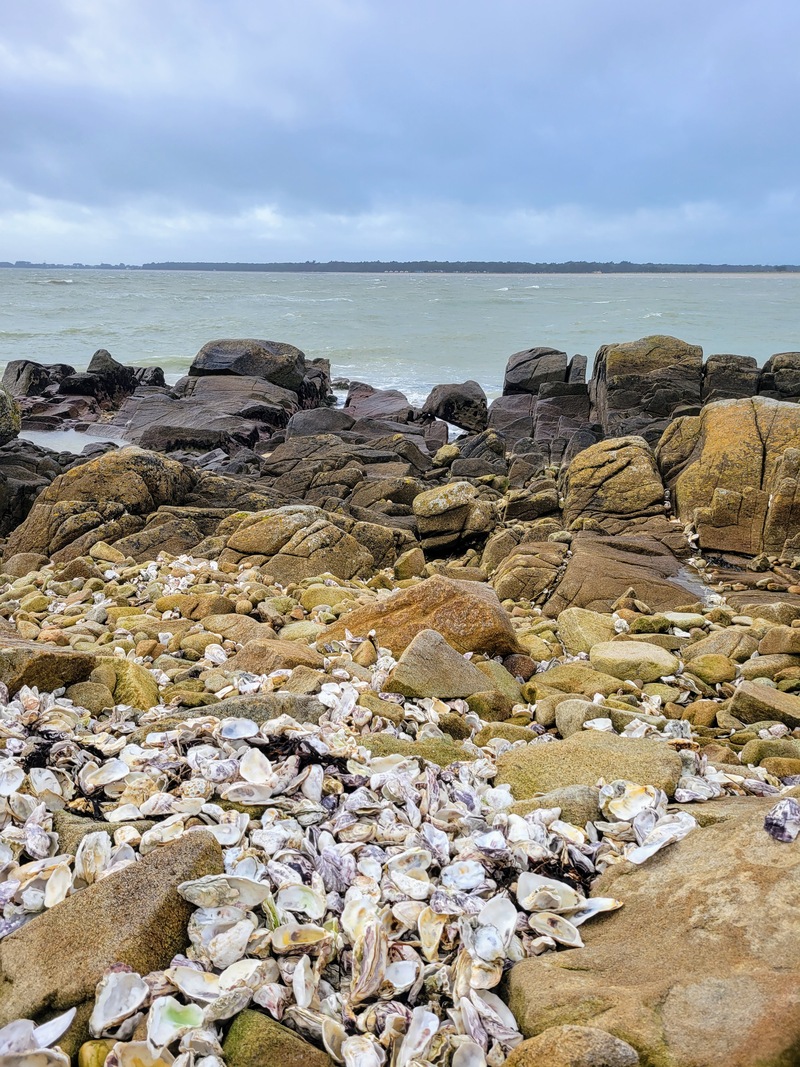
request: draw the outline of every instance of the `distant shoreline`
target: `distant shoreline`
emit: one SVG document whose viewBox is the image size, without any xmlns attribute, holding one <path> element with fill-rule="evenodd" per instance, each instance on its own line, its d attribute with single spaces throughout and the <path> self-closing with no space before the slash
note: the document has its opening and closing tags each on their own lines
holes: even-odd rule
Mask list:
<svg viewBox="0 0 800 1067">
<path fill-rule="evenodd" d="M 623 274 L 779 274 L 800 272 L 800 265 L 672 264 L 618 262 L 570 261 L 563 263 L 542 263 L 483 261 L 357 261 L 247 263 L 203 262 L 154 262 L 142 264 L 35 263 L 28 261 L 0 262 L 0 268 L 51 270 L 130 270 L 250 273 L 255 272 L 280 273 L 394 273 L 520 275 L 545 274 L 586 274 L 590 275 Z"/>
</svg>

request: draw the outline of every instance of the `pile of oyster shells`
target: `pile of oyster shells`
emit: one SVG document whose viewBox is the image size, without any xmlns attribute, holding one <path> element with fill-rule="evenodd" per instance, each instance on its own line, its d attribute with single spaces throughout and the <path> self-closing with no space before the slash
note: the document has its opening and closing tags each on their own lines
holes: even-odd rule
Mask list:
<svg viewBox="0 0 800 1067">
<path fill-rule="evenodd" d="M 26 689 L 0 706 L 0 901 L 3 909 L 0 936 L 20 928 L 36 914 L 189 832 L 210 831 L 224 849 L 225 873 L 181 884 L 180 893 L 196 907 L 188 927 L 189 949 L 164 971 L 141 976 L 119 964 L 100 981 L 90 1026 L 93 1036 L 116 1039 L 108 1065 L 177 1063 L 182 1067 L 214 1067 L 222 1061 L 221 1038 L 228 1020 L 253 1005 L 323 1048 L 346 1067 L 451 1063 L 458 1067 L 498 1067 L 522 1037 L 508 1008 L 494 990 L 513 961 L 541 952 L 581 948 L 580 925 L 621 902 L 587 895 L 588 882 L 608 865 L 624 859 L 639 863 L 692 830 L 696 821 L 686 813 L 666 814 L 667 797 L 655 788 L 618 780 L 601 788 L 602 820 L 579 827 L 564 821 L 558 808 L 514 815 L 508 786 L 493 787 L 494 749 L 474 749 L 475 758 L 443 768 L 399 754 L 374 758 L 368 749 L 368 711 L 357 704 L 358 690 L 347 681 L 330 681 L 319 696 L 328 710 L 317 726 L 282 717 L 263 723 L 201 714 L 136 745 L 127 739 L 134 725 L 121 706 L 102 723 L 61 696 Z M 0 1031 L 0 1055 L 14 1054 L 17 1066 L 65 1063 L 56 1020 L 40 1028 L 22 1019 Z M 110 829 L 85 835 L 74 856 L 60 853 L 51 813 L 80 799 L 100 805 Z M 436 735 L 437 701 L 408 703 L 418 736 Z M 143 817 L 160 820 L 143 834 L 130 824 Z M 225 802 L 264 807 L 260 819 Z M 45 766 L 27 766 L 32 752 L 46 752 Z M 135 1031 L 146 1021 L 146 1040 L 132 1040 Z"/>
</svg>

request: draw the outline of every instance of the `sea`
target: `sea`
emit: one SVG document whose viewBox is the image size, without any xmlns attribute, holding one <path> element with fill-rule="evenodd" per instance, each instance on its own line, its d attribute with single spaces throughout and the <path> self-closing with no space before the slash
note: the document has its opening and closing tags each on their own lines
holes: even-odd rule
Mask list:
<svg viewBox="0 0 800 1067">
<path fill-rule="evenodd" d="M 170 382 L 184 374 L 203 343 L 216 338 L 249 337 L 292 343 L 309 356 L 330 359 L 334 376 L 402 390 L 413 403 L 421 403 L 434 384 L 477 379 L 491 399 L 501 392 L 505 364 L 512 353 L 535 346 L 549 346 L 592 359 L 600 345 L 664 332 L 702 346 L 705 353 L 735 353 L 753 356 L 761 363 L 776 352 L 800 350 L 800 274 L 593 274 L 561 275 L 297 273 L 0 268 L 0 371 L 9 360 L 26 358 L 45 363 L 62 362 L 83 370 L 96 349 L 105 348 L 123 364 L 161 366 Z"/>
</svg>

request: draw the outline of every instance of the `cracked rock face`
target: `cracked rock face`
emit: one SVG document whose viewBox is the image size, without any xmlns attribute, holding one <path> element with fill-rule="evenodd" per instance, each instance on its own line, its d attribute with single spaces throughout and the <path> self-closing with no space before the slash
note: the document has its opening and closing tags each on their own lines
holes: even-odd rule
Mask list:
<svg viewBox="0 0 800 1067">
<path fill-rule="evenodd" d="M 754 555 L 762 551 L 779 553 L 795 548 L 800 517 L 800 422 L 796 405 L 760 396 L 747 399 L 723 401 L 706 406 L 699 416 L 678 419 L 666 430 L 656 451 L 664 481 L 673 492 L 673 504 L 681 521 L 695 523 L 702 548 Z"/>
</svg>

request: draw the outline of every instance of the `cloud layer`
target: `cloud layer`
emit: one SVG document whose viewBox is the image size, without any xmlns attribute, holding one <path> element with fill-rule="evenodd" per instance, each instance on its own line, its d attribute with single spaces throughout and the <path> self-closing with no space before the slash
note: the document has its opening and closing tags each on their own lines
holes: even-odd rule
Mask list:
<svg viewBox="0 0 800 1067">
<path fill-rule="evenodd" d="M 0 258 L 73 261 L 352 259 L 370 258 L 613 259 L 724 262 L 797 262 L 800 227 L 800 150 L 793 133 L 800 96 L 800 8 L 791 0 L 674 0 L 670 5 L 566 0 L 557 7 L 523 0 L 403 0 L 302 0 L 292 5 L 233 0 L 43 0 L 6 11 L 0 33 Z"/>
</svg>

